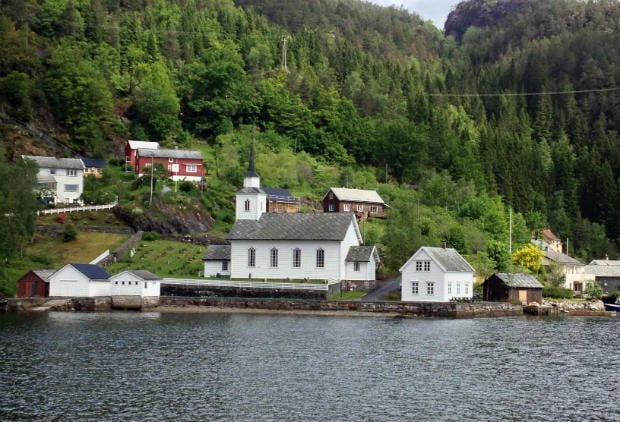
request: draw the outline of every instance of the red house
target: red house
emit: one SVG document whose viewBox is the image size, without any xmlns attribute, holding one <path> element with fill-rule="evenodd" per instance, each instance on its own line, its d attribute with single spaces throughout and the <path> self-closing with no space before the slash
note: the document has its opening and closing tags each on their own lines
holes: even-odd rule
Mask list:
<svg viewBox="0 0 620 422">
<path fill-rule="evenodd" d="M 197 182 L 201 181 L 206 174 L 201 151 L 170 149 L 141 149 L 137 149 L 135 171 L 140 176 L 149 174 L 149 168 L 156 163 L 160 163 L 167 171 L 168 176 L 174 180 L 183 180 Z"/>
<path fill-rule="evenodd" d="M 141 141 L 129 140 L 125 148 L 125 156 L 126 164 L 130 165 L 134 168 L 136 168 L 136 157 L 138 149 L 159 149 L 159 142 L 151 142 Z"/>
<path fill-rule="evenodd" d="M 17 297 L 49 297 L 49 277 L 57 271 L 54 269 L 44 269 L 42 270 L 30 270 L 19 279 L 17 283 L 18 284 Z"/>
</svg>

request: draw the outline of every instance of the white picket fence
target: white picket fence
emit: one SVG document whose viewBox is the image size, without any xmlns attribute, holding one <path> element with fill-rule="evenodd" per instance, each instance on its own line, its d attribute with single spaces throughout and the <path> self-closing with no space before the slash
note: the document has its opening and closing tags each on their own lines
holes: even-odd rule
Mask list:
<svg viewBox="0 0 620 422">
<path fill-rule="evenodd" d="M 261 281 L 252 282 L 242 281 L 216 280 L 181 279 L 175 278 L 164 278 L 161 284 L 189 285 L 211 287 L 228 287 L 239 288 L 262 289 L 300 290 L 313 291 L 328 291 L 329 287 L 328 284 L 294 283 L 267 282 Z"/>
<path fill-rule="evenodd" d="M 96 258 L 89 263 L 89 264 L 93 264 L 95 265 L 99 263 L 101 261 L 106 258 L 110 255 L 110 251 L 111 250 L 107 249 Z"/>
<path fill-rule="evenodd" d="M 85 211 L 92 211 L 110 209 L 114 207 L 118 204 L 118 201 L 114 201 L 113 203 L 101 205 L 95 205 L 75 207 L 58 208 L 48 209 L 37 211 L 37 215 L 45 215 L 65 213 Z"/>
</svg>

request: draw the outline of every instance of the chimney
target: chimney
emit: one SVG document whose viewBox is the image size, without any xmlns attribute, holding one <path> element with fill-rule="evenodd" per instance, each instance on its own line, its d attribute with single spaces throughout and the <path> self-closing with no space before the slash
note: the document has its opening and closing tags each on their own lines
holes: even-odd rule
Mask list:
<svg viewBox="0 0 620 422">
<path fill-rule="evenodd" d="M 442 241 L 442 248 L 445 249 L 446 249 L 447 245 L 448 244 L 444 241 Z"/>
<path fill-rule="evenodd" d="M 61 155 L 60 151 L 56 151 L 55 156 L 55 157 L 57 160 L 61 159 Z"/>
</svg>

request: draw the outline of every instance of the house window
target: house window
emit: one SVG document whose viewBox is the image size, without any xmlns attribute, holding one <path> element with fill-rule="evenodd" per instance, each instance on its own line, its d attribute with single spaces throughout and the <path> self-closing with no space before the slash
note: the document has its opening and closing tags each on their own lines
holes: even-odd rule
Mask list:
<svg viewBox="0 0 620 422">
<path fill-rule="evenodd" d="M 79 190 L 79 185 L 75 184 L 65 184 L 64 187 L 65 192 L 78 192 Z"/>
<path fill-rule="evenodd" d="M 175 162 L 174 161 L 174 159 L 172 158 L 168 158 L 168 162 L 171 163 Z"/>
<path fill-rule="evenodd" d="M 318 249 L 316 252 L 316 267 L 321 268 L 325 267 L 324 266 L 324 250 L 322 249 Z"/>
<path fill-rule="evenodd" d="M 168 166 L 168 170 L 172 172 L 178 172 L 179 170 L 179 164 L 169 164 Z"/>
<path fill-rule="evenodd" d="M 450 294 L 452 293 L 452 283 L 450 282 L 448 282 L 447 287 L 447 293 Z"/>
<path fill-rule="evenodd" d="M 222 271 L 228 271 L 228 261 L 223 261 L 222 264 Z"/>
<path fill-rule="evenodd" d="M 363 210 L 363 204 L 358 204 L 357 206 L 357 210 L 358 212 L 362 212 Z"/>
<path fill-rule="evenodd" d="M 293 267 L 297 268 L 301 267 L 301 249 L 297 248 L 296 247 L 293 251 Z"/>
<path fill-rule="evenodd" d="M 186 171 L 189 173 L 196 173 L 197 171 L 197 165 L 195 164 L 187 164 L 186 167 Z"/>
<path fill-rule="evenodd" d="M 270 266 L 273 267 L 278 267 L 278 249 L 276 248 L 272 248 L 270 252 Z"/>
<path fill-rule="evenodd" d="M 57 174 L 56 173 L 56 169 L 51 169 L 49 170 L 51 175 Z"/>
<path fill-rule="evenodd" d="M 122 285 L 125 285 L 125 283 L 126 282 L 122 281 Z"/>
<path fill-rule="evenodd" d="M 430 270 L 430 261 L 424 261 L 424 270 L 425 272 L 429 272 Z"/>
<path fill-rule="evenodd" d="M 146 290 L 147 286 L 147 282 L 144 282 L 144 287 Z"/>
<path fill-rule="evenodd" d="M 346 212 L 349 212 L 350 210 L 350 204 L 346 204 L 346 202 L 343 206 L 343 210 Z"/>
<path fill-rule="evenodd" d="M 334 198 L 334 194 L 331 192 L 330 191 L 329 198 L 329 199 L 333 199 Z"/>
<path fill-rule="evenodd" d="M 419 282 L 415 281 L 413 282 L 412 283 L 412 294 L 417 295 L 419 294 Z"/>
<path fill-rule="evenodd" d="M 354 262 L 353 269 L 355 272 L 359 272 L 360 270 L 360 263 L 358 262 Z"/>
<path fill-rule="evenodd" d="M 427 282 L 427 295 L 431 296 L 434 295 L 434 282 Z"/>
<path fill-rule="evenodd" d="M 460 282 L 457 282 L 456 285 L 456 291 L 457 295 L 460 294 Z"/>
<path fill-rule="evenodd" d="M 247 212 L 251 211 L 250 210 L 250 200 L 248 199 L 246 199 L 244 205 L 244 210 Z"/>
<path fill-rule="evenodd" d="M 421 261 L 416 261 L 416 271 L 422 271 L 423 266 L 423 262 Z"/>
<path fill-rule="evenodd" d="M 335 208 L 334 209 L 334 204 L 332 204 L 330 203 L 328 207 L 329 212 L 333 212 Z"/>
<path fill-rule="evenodd" d="M 255 267 L 255 264 L 256 252 L 254 248 L 250 248 L 249 250 L 248 248 L 248 267 Z"/>
<path fill-rule="evenodd" d="M 416 261 L 416 271 L 422 271 L 429 272 L 430 270 L 430 261 Z"/>
<path fill-rule="evenodd" d="M 375 213 L 379 212 L 378 211 L 378 207 L 376 206 L 370 206 L 370 212 Z"/>
<path fill-rule="evenodd" d="M 76 176 L 76 170 L 74 169 L 68 169 L 67 172 L 67 176 Z"/>
<path fill-rule="evenodd" d="M 468 295 L 468 284 L 466 283 L 464 283 L 464 294 L 467 295 Z"/>
<path fill-rule="evenodd" d="M 118 281 L 117 282 L 116 280 L 115 285 L 118 285 Z"/>
</svg>

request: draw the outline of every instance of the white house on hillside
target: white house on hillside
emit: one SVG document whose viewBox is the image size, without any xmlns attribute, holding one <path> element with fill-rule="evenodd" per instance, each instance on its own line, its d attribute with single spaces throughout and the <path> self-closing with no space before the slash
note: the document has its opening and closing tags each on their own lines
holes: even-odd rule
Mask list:
<svg viewBox="0 0 620 422">
<path fill-rule="evenodd" d="M 110 296 L 110 288 L 109 275 L 105 269 L 92 264 L 81 264 L 74 263 L 66 265 L 49 277 L 49 297 L 87 297 Z"/>
<path fill-rule="evenodd" d="M 287 279 L 316 279 L 336 281 L 342 280 L 354 275 L 360 279 L 375 280 L 374 267 L 379 263 L 375 248 L 358 250 L 364 244 L 354 213 L 266 213 L 266 193 L 260 187 L 260 178 L 254 168 L 253 150 L 250 156 L 250 165 L 244 180 L 244 187 L 236 194 L 236 221 L 228 237 L 230 241 L 230 278 Z M 352 263 L 352 271 L 347 271 L 348 262 Z"/>
<path fill-rule="evenodd" d="M 453 299 L 462 298 L 473 298 L 473 281 L 475 269 L 453 248 L 431 247 L 420 247 L 400 269 L 401 277 L 401 301 L 437 302 L 448 302 Z"/>
<path fill-rule="evenodd" d="M 67 158 L 23 155 L 22 159 L 34 161 L 37 165 L 39 169 L 37 176 L 38 190 L 43 200 L 49 203 L 75 203 L 79 202 L 80 197 L 83 192 L 83 175 L 85 167 L 82 159 L 72 158 Z"/>
</svg>

